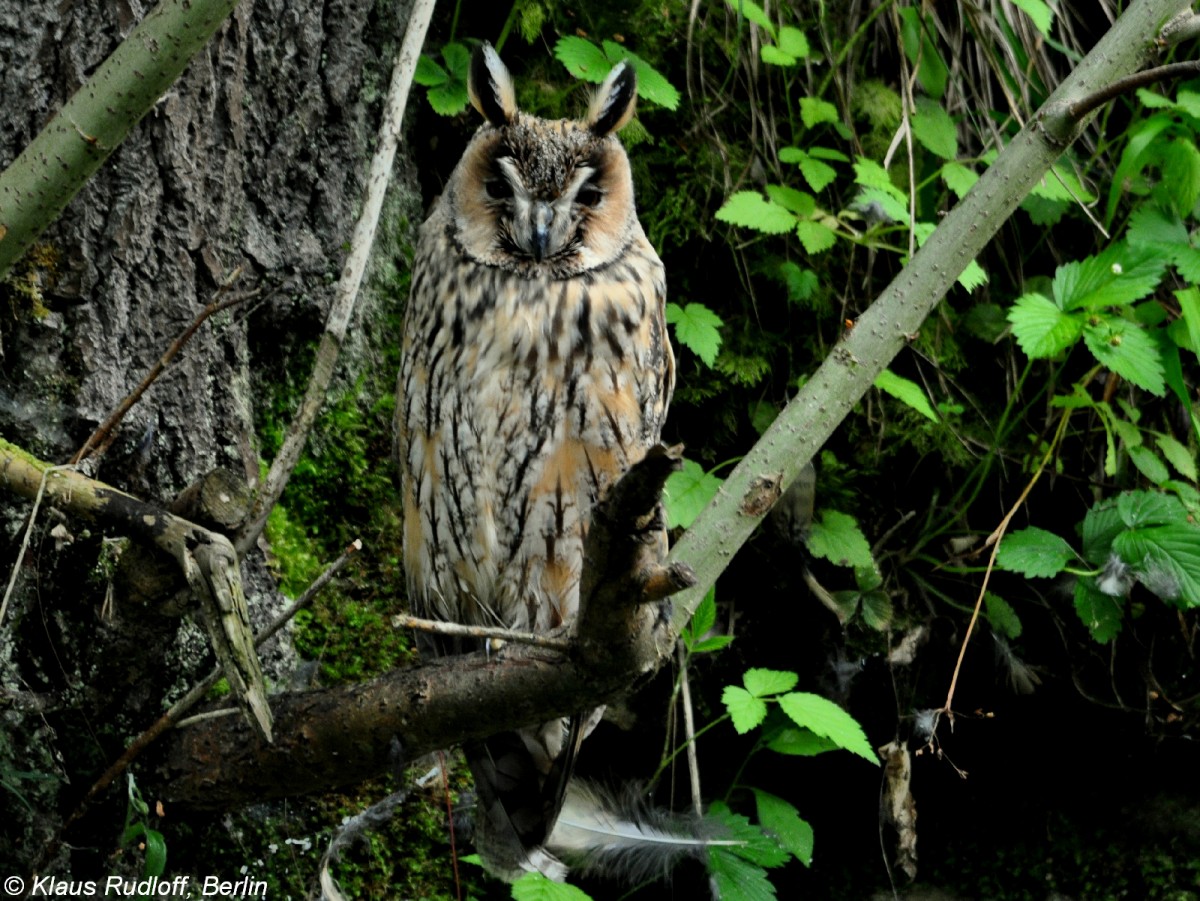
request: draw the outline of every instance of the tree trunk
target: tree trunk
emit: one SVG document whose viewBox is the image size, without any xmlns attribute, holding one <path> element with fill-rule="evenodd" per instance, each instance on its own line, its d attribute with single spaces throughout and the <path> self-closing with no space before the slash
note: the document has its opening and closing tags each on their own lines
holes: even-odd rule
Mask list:
<svg viewBox="0 0 1200 901">
<path fill-rule="evenodd" d="M 185 72 L 0 287 L 7 313 L 0 327 L 0 434 L 45 459 L 66 463 L 241 265 L 245 269 L 225 293 L 253 296 L 208 320 L 123 420 L 95 476 L 161 507 L 217 466 L 257 479 L 261 460 L 253 429 L 267 379 L 305 379 L 305 351 L 319 335 L 357 210 L 388 73 L 407 10 L 360 0 L 298 5 L 279 0 L 241 2 Z M 0 777 L 17 770 L 57 774 L 66 781 L 18 781 L 0 796 L 8 827 L 0 837 L 0 860 L 25 862 L 57 828 L 56 810 L 69 809 L 96 772 L 212 662 L 207 642 L 191 618 L 164 615 L 109 591 L 109 546 L 103 537 L 42 509 L 2 626 L 4 742 L 0 747 Z M 0 5 L 0 165 L 7 165 L 151 8 L 147 2 L 31 2 Z M 387 296 L 369 276 L 342 355 L 338 377 L 351 383 L 369 355 L 368 342 L 398 341 L 382 327 L 383 312 L 403 299 Z M 252 620 L 262 622 L 283 602 L 258 550 L 242 566 Z M 420 210 L 410 163 L 401 159 L 384 216 L 387 221 L 415 221 Z M 28 504 L 0 496 L 5 524 L 4 573 L 11 570 Z M 291 656 L 278 641 L 260 651 L 270 677 L 284 678 Z M 375 252 L 387 259 L 398 252 L 380 240 Z M 32 706 L 45 715 L 20 716 L 16 710 Z"/>
</svg>

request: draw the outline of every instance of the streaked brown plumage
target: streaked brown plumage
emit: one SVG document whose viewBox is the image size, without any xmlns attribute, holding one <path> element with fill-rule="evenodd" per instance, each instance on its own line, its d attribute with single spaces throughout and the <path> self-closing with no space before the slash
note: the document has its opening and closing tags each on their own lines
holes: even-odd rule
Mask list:
<svg viewBox="0 0 1200 901">
<path fill-rule="evenodd" d="M 419 236 L 403 339 L 403 357 L 397 389 L 396 432 L 404 515 L 404 558 L 410 601 L 419 615 L 455 622 L 543 632 L 571 626 L 578 612 L 583 540 L 593 504 L 658 439 L 673 387 L 674 364 L 664 322 L 665 272 L 636 217 L 628 158 L 614 133 L 632 117 L 636 88 L 633 70 L 620 63 L 601 86 L 584 120 L 542 120 L 517 110 L 510 76 L 490 45 L 483 45 L 472 60 L 469 86 L 472 103 L 487 120 L 470 142 Z M 511 877 L 531 867 L 553 873 L 558 863 L 540 848 L 554 824 L 570 768 L 566 721 L 497 736 L 466 749 L 480 797 L 476 842 L 492 869 Z M 425 645 L 437 654 L 463 650 L 458 643 L 427 639 Z"/>
</svg>

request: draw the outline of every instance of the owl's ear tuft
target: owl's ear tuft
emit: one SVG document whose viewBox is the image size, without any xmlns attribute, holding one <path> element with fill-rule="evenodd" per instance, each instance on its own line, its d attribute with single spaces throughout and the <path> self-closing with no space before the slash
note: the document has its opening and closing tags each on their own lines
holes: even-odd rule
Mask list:
<svg viewBox="0 0 1200 901">
<path fill-rule="evenodd" d="M 471 104 L 492 124 L 499 127 L 509 124 L 516 118 L 518 110 L 511 75 L 490 43 L 484 41 L 473 53 L 468 76 L 468 93 Z"/>
<path fill-rule="evenodd" d="M 599 138 L 619 130 L 632 119 L 636 103 L 637 83 L 635 70 L 625 61 L 621 61 L 615 65 L 593 98 L 587 116 L 586 123 L 591 131 Z"/>
</svg>

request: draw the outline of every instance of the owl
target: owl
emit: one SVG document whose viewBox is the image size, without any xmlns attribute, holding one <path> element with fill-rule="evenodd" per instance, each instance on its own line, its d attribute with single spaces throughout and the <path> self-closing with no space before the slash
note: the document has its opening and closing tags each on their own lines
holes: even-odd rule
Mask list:
<svg viewBox="0 0 1200 901">
<path fill-rule="evenodd" d="M 397 391 L 396 446 L 403 506 L 403 552 L 410 602 L 418 615 L 450 622 L 569 634 L 578 613 L 583 546 L 592 509 L 624 472 L 658 442 L 674 384 L 674 361 L 664 322 L 665 270 L 637 219 L 629 160 L 615 133 L 633 117 L 637 83 L 633 68 L 619 62 L 598 89 L 583 120 L 544 120 L 519 110 L 511 77 L 491 45 L 483 44 L 472 58 L 468 83 L 470 102 L 486 121 L 471 140 L 420 232 L 412 273 Z M 464 749 L 476 783 L 475 841 L 492 871 L 511 879 L 532 868 L 560 877 L 559 863 L 544 846 L 560 812 L 575 742 L 593 712 L 585 711 L 571 722 L 560 720 L 492 737 Z M 466 650 L 459 641 L 425 636 L 422 648 L 439 655 Z"/>
</svg>

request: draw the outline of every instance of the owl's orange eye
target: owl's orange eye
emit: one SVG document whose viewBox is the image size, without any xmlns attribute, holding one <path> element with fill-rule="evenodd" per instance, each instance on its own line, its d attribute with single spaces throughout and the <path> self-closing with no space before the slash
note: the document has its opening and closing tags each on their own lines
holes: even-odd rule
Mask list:
<svg viewBox="0 0 1200 901">
<path fill-rule="evenodd" d="M 489 198 L 495 200 L 504 200 L 509 199 L 514 195 L 510 184 L 504 179 L 490 179 L 485 182 L 485 190 Z"/>
</svg>

